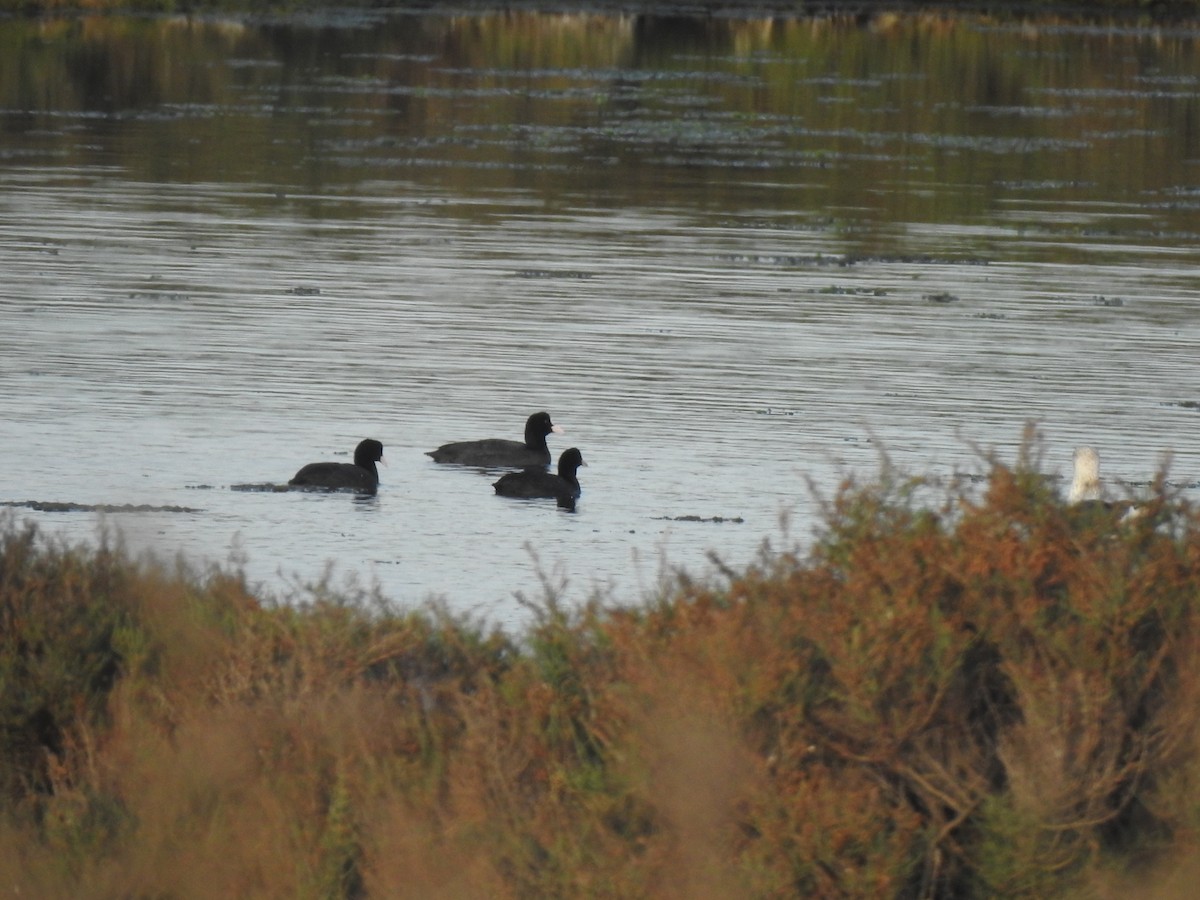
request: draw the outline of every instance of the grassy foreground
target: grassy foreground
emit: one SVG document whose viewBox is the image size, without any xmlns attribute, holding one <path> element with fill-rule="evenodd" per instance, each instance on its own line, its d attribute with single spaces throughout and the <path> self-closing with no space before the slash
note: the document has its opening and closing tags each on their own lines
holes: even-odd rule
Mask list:
<svg viewBox="0 0 1200 900">
<path fill-rule="evenodd" d="M 981 500 L 953 496 L 939 509 L 920 508 L 907 483 L 844 487 L 829 502 L 824 530 L 806 554 L 776 554 L 718 584 L 679 583 L 664 597 L 632 609 L 599 602 L 572 614 L 547 598 L 527 635 L 505 636 L 433 611 L 404 615 L 370 603 L 318 596 L 301 605 L 260 602 L 235 574 L 170 571 L 103 545 L 89 550 L 52 543 L 10 522 L 0 540 L 0 896 L 95 898 L 376 898 L 1123 897 L 1190 897 L 1200 833 L 1200 626 L 1200 516 L 1160 484 L 1142 517 L 1122 524 L 1106 513 L 1066 508 L 1027 457 L 1014 468 L 997 465 Z"/>
</svg>

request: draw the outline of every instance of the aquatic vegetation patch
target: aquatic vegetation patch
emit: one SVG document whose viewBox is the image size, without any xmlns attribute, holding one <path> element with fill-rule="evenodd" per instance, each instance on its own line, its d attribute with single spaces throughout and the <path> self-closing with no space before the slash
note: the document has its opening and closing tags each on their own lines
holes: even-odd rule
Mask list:
<svg viewBox="0 0 1200 900">
<path fill-rule="evenodd" d="M 696 514 L 684 514 L 686 515 L 664 516 L 652 517 L 657 520 L 667 521 L 705 523 L 722 524 L 722 523 L 743 524 L 745 520 L 740 516 L 727 517 L 727 516 L 716 515 L 707 517 Z"/>
<path fill-rule="evenodd" d="M 836 285 L 831 285 L 820 290 L 820 294 L 844 296 L 859 296 L 882 297 L 888 296 L 888 291 L 881 288 L 866 288 L 850 286 Z"/>
<path fill-rule="evenodd" d="M 513 277 L 531 279 L 555 279 L 586 280 L 596 277 L 595 273 L 579 270 L 527 269 L 513 271 Z"/>
<path fill-rule="evenodd" d="M 23 501 L 1 501 L 0 506 L 12 508 L 21 508 L 44 512 L 86 512 L 109 513 L 156 513 L 160 512 L 177 513 L 200 513 L 202 509 L 173 505 L 131 504 L 92 504 L 68 501 L 48 501 L 27 500 Z"/>
</svg>

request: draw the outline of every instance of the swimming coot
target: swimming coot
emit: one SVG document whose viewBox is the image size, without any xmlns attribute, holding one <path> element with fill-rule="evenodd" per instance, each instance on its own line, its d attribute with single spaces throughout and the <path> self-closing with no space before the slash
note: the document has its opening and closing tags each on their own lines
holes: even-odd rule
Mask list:
<svg viewBox="0 0 1200 900">
<path fill-rule="evenodd" d="M 506 474 L 493 484 L 497 495 L 516 498 L 552 498 L 557 500 L 559 506 L 574 509 L 575 501 L 582 493 L 577 477 L 577 468 L 586 465 L 577 447 L 563 451 L 558 464 L 558 474 L 553 474 L 534 468 Z"/>
<path fill-rule="evenodd" d="M 379 478 L 375 463 L 383 461 L 383 445 L 377 440 L 367 439 L 360 442 L 354 451 L 354 463 L 324 462 L 308 464 L 301 468 L 289 482 L 290 486 L 353 490 L 373 492 L 378 488 Z"/>
<path fill-rule="evenodd" d="M 563 428 L 553 424 L 548 412 L 539 412 L 530 416 L 526 424 L 524 442 L 502 439 L 490 439 L 449 443 L 426 453 L 437 462 L 476 466 L 519 467 L 548 466 L 551 460 L 546 438 L 550 433 L 563 434 Z"/>
</svg>

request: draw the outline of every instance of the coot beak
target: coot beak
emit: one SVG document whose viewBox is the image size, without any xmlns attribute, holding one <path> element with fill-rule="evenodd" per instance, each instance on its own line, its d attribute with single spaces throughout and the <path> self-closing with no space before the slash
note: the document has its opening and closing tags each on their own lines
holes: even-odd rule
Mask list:
<svg viewBox="0 0 1200 900">
<path fill-rule="evenodd" d="M 565 433 L 565 429 L 559 425 L 552 425 L 551 432 L 555 434 L 561 434 Z"/>
</svg>

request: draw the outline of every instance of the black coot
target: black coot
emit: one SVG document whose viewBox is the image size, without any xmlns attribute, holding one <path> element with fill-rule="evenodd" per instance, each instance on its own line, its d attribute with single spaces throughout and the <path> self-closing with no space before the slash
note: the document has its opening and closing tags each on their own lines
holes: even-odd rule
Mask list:
<svg viewBox="0 0 1200 900">
<path fill-rule="evenodd" d="M 558 474 L 552 474 L 535 468 L 506 474 L 493 484 L 496 493 L 502 496 L 517 498 L 554 498 L 560 506 L 573 509 L 581 491 L 577 476 L 577 468 L 586 465 L 578 448 L 572 448 L 563 452 L 559 459 Z"/>
<path fill-rule="evenodd" d="M 552 458 L 546 440 L 547 434 L 562 434 L 564 429 L 553 424 L 548 412 L 539 412 L 530 416 L 526 423 L 524 443 L 501 438 L 449 443 L 427 453 L 435 462 L 487 467 L 511 467 L 548 466 Z"/>
<path fill-rule="evenodd" d="M 309 464 L 302 467 L 290 481 L 289 485 L 300 487 L 316 487 L 332 489 L 353 489 L 359 491 L 374 492 L 380 483 L 375 463 L 383 461 L 383 445 L 377 440 L 367 439 L 360 442 L 354 451 L 354 463 L 322 462 Z"/>
</svg>

